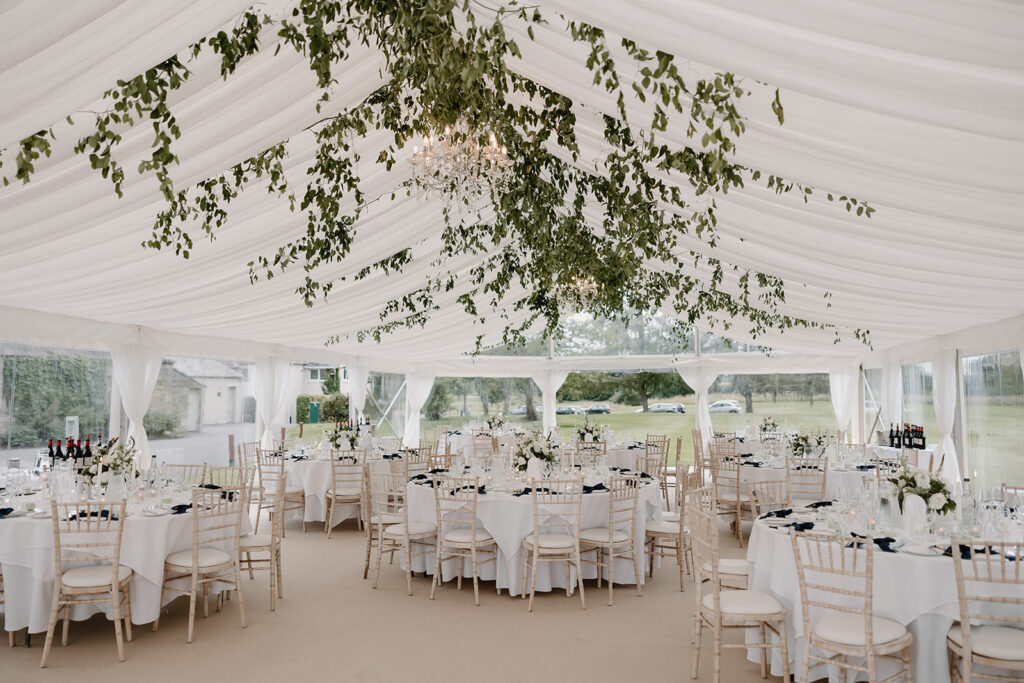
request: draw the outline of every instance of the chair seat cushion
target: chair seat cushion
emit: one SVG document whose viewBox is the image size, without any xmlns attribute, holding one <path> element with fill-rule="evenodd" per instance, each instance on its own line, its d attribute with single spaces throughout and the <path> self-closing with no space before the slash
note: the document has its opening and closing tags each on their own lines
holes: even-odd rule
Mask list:
<svg viewBox="0 0 1024 683">
<path fill-rule="evenodd" d="M 62 574 L 61 581 L 65 586 L 75 588 L 102 587 L 110 587 L 113 574 L 111 563 L 78 567 L 67 570 Z M 123 565 L 118 566 L 118 584 L 132 575 L 132 569 Z"/>
<path fill-rule="evenodd" d="M 985 657 L 1019 662 L 1024 660 L 1024 629 L 993 625 L 971 626 L 971 634 L 972 652 Z M 963 646 L 963 634 L 960 624 L 956 624 L 948 631 L 948 638 L 959 646 Z"/>
<path fill-rule="evenodd" d="M 299 495 L 304 493 L 303 488 L 299 487 L 287 486 L 285 489 L 285 496 Z"/>
<path fill-rule="evenodd" d="M 725 590 L 720 592 L 720 604 L 722 613 L 726 615 L 733 614 L 766 615 L 784 612 L 784 608 L 775 597 L 767 593 L 753 590 Z M 709 610 L 713 609 L 713 593 L 708 593 L 702 600 L 703 607 Z"/>
<path fill-rule="evenodd" d="M 531 533 L 524 540 L 524 544 L 531 548 L 537 543 L 540 550 L 556 550 L 563 551 L 567 549 L 573 549 L 576 543 L 575 539 L 572 535 L 568 534 L 549 533 L 541 534 L 537 537 Z M 539 543 L 535 542 L 535 538 L 539 539 Z"/>
<path fill-rule="evenodd" d="M 273 541 L 273 538 L 271 534 L 251 534 L 240 537 L 240 548 L 242 549 L 258 547 L 265 547 L 271 545 Z"/>
<path fill-rule="evenodd" d="M 854 646 L 866 646 L 865 621 L 864 616 L 859 614 L 831 613 L 823 617 L 814 624 L 812 631 L 813 635 L 819 638 L 843 645 Z M 877 645 L 891 642 L 903 637 L 907 632 L 904 626 L 892 620 L 881 617 L 873 617 L 873 640 L 872 644 Z"/>
<path fill-rule="evenodd" d="M 731 575 L 749 575 L 751 566 L 749 561 L 742 559 L 723 558 L 719 560 L 719 573 Z M 702 570 L 706 573 L 710 573 L 712 569 L 710 563 L 706 562 L 702 564 Z"/>
<path fill-rule="evenodd" d="M 403 515 L 396 513 L 380 513 L 376 514 L 373 514 L 370 519 L 370 523 L 375 525 L 380 524 L 397 524 L 403 522 Z"/>
<path fill-rule="evenodd" d="M 652 532 L 662 534 L 678 534 L 680 531 L 680 525 L 679 521 L 648 521 L 646 525 L 646 530 L 649 534 Z"/>
<path fill-rule="evenodd" d="M 363 490 L 357 486 L 355 487 L 341 487 L 337 489 L 332 489 L 329 491 L 329 495 L 340 498 L 357 498 L 361 496 Z"/>
<path fill-rule="evenodd" d="M 392 537 L 417 536 L 431 534 L 437 530 L 434 524 L 426 522 L 409 522 L 408 526 L 404 523 L 395 524 L 387 527 L 383 530 L 383 534 Z"/>
<path fill-rule="evenodd" d="M 205 547 L 200 547 L 198 553 L 198 565 L 200 568 L 217 566 L 231 562 L 232 558 L 229 554 L 217 548 Z M 166 564 L 179 568 L 188 569 L 192 567 L 193 561 L 193 551 L 189 549 L 176 552 L 167 556 L 165 560 Z"/>
<path fill-rule="evenodd" d="M 474 541 L 478 543 L 493 541 L 493 537 L 485 530 L 481 528 L 475 528 L 475 535 L 473 529 L 467 527 L 450 530 L 444 536 L 445 541 L 453 543 L 473 543 Z"/>
<path fill-rule="evenodd" d="M 606 545 L 609 543 L 609 528 L 589 528 L 580 531 L 580 540 L 595 543 Z M 629 537 L 626 533 L 619 530 L 614 530 L 611 541 L 615 544 L 625 543 L 629 541 Z"/>
<path fill-rule="evenodd" d="M 721 504 L 734 504 L 737 502 L 737 497 L 732 493 L 727 492 L 719 494 L 718 501 Z M 738 501 L 741 503 L 749 503 L 751 499 L 748 494 L 739 494 Z"/>
</svg>

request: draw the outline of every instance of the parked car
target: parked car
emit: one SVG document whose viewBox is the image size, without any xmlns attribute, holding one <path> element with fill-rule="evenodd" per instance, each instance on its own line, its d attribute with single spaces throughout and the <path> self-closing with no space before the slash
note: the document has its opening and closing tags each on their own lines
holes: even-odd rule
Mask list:
<svg viewBox="0 0 1024 683">
<path fill-rule="evenodd" d="M 648 412 L 653 413 L 680 413 L 685 412 L 685 408 L 681 404 L 669 403 L 656 403 L 648 405 Z M 643 411 L 642 407 L 633 411 L 638 413 Z"/>
<path fill-rule="evenodd" d="M 743 409 L 737 401 L 733 400 L 722 400 L 712 403 L 709 407 L 709 412 L 714 413 L 740 413 Z"/>
<path fill-rule="evenodd" d="M 585 409 L 588 414 L 610 414 L 610 406 L 607 404 L 600 403 L 598 404 L 594 404 Z"/>
<path fill-rule="evenodd" d="M 582 407 L 576 406 L 556 406 L 556 414 L 563 415 L 575 415 L 577 414 L 582 415 L 587 413 Z"/>
<path fill-rule="evenodd" d="M 510 408 L 509 413 L 511 415 L 526 415 L 526 408 L 525 404 L 520 406 Z"/>
</svg>

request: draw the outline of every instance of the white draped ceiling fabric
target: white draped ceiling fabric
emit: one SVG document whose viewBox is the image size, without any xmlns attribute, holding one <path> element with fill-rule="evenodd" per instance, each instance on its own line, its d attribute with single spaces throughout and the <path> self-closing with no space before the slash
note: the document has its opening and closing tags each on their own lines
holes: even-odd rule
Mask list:
<svg viewBox="0 0 1024 683">
<path fill-rule="evenodd" d="M 137 449 L 138 464 L 143 468 L 148 468 L 150 463 L 148 440 L 143 424 L 144 417 L 148 409 L 161 367 L 163 355 L 159 349 L 132 344 L 112 344 L 110 349 L 112 364 L 112 379 L 118 390 L 125 413 L 128 419 L 127 439 L 133 440 Z M 116 436 L 117 432 L 112 431 L 111 436 Z M 116 412 L 113 405 L 111 413 Z"/>
<path fill-rule="evenodd" d="M 274 357 L 264 357 L 258 359 L 255 364 L 254 390 L 257 412 L 257 422 L 256 427 L 260 437 L 261 448 L 270 449 L 273 444 L 273 435 L 272 428 L 284 411 L 288 395 L 288 363 L 285 359 Z"/>
<path fill-rule="evenodd" d="M 750 122 L 735 151 L 736 161 L 819 189 L 807 202 L 751 183 L 718 199 L 719 240 L 713 254 L 724 262 L 781 276 L 788 286 L 783 312 L 839 325 L 841 343 L 827 330 L 776 331 L 757 339 L 816 372 L 930 359 L 942 348 L 977 353 L 1019 348 L 1024 337 L 1024 229 L 1024 39 L 1024 5 L 988 0 L 967 3 L 774 0 L 594 1 L 542 0 L 539 7 L 549 21 L 531 41 L 515 27 L 523 56 L 512 66 L 522 74 L 574 99 L 584 165 L 601 155 L 601 114 L 616 111 L 614 97 L 592 83 L 584 46 L 569 39 L 558 13 L 605 28 L 613 45 L 620 34 L 685 60 L 684 75 L 730 70 L 754 91 L 740 106 Z M 373 326 L 385 301 L 414 291 L 436 268 L 442 223 L 439 205 L 400 193 L 373 205 L 357 225 L 358 233 L 345 262 L 316 270 L 317 278 L 339 278 L 330 302 L 307 308 L 295 296 L 301 268 L 251 285 L 245 263 L 305 231 L 305 219 L 257 187 L 235 201 L 215 243 L 198 241 L 189 260 L 139 247 L 164 204 L 155 181 L 133 171 L 149 152 L 151 131 L 145 124 L 125 133 L 119 159 L 127 170 L 123 199 L 71 148 L 89 128 L 65 123 L 68 114 L 83 125 L 105 91 L 232 22 L 251 0 L 200 0 L 73 3 L 37 0 L 3 4 L 0 14 L 0 148 L 51 125 L 57 138 L 32 182 L 0 189 L 0 333 L 6 341 L 103 349 L 127 338 L 176 354 L 249 360 L 273 356 L 405 373 L 454 361 L 483 333 L 485 343 L 496 342 L 505 323 L 498 314 L 476 323 L 456 304 L 466 285 L 455 286 L 424 329 L 402 330 L 371 346 L 348 337 L 325 349 L 324 339 Z M 368 48 L 353 48 L 324 111 L 314 110 L 319 93 L 306 63 L 287 46 L 273 57 L 275 36 L 266 32 L 264 49 L 224 82 L 213 54 L 188 63 L 192 76 L 171 102 L 183 135 L 173 146 L 182 162 L 172 170 L 175 184 L 183 189 L 287 138 L 286 175 L 298 186 L 314 152 L 313 123 L 360 101 L 380 83 L 381 56 Z M 358 142 L 365 195 L 386 197 L 410 175 L 408 163 L 388 171 L 367 161 L 391 136 L 373 130 Z M 401 275 L 348 276 L 401 247 L 413 246 L 415 260 Z M 829 192 L 869 201 L 878 211 L 868 220 L 822 199 Z M 570 366 L 558 358 L 519 367 L 516 377 Z M 785 124 L 779 127 L 768 105 L 778 86 L 785 109 Z M 887 422 L 899 419 L 895 389 L 882 401 Z M 645 120 L 651 105 L 634 100 L 625 103 L 635 121 Z M 460 273 L 472 268 L 476 257 L 459 255 L 447 264 Z M 742 322 L 729 329 L 704 328 L 750 342 Z M 706 243 L 688 237 L 678 248 L 708 254 Z M 684 145 L 683 126 L 672 125 L 664 141 Z M 871 331 L 871 349 L 852 338 L 854 327 Z M 284 11 L 281 1 L 264 4 L 270 13 Z"/>
</svg>

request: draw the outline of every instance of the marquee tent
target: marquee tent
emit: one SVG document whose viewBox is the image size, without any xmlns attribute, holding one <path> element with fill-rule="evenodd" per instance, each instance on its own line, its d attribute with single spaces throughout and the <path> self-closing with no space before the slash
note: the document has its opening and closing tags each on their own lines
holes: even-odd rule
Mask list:
<svg viewBox="0 0 1024 683">
<path fill-rule="evenodd" d="M 782 276 L 788 287 L 784 312 L 838 326 L 841 342 L 828 330 L 791 330 L 750 340 L 742 325 L 704 329 L 772 347 L 775 353 L 645 358 L 498 358 L 465 356 L 478 333 L 493 344 L 505 322 L 494 316 L 476 323 L 455 303 L 463 288 L 444 295 L 441 309 L 422 330 L 402 330 L 374 344 L 349 338 L 325 348 L 324 339 L 374 325 L 383 302 L 417 288 L 437 256 L 441 211 L 435 203 L 404 194 L 376 204 L 361 223 L 349 258 L 320 277 L 347 277 L 400 246 L 413 245 L 417 259 L 403 274 L 339 282 L 327 303 L 305 308 L 294 292 L 300 270 L 250 285 L 245 263 L 304 229 L 304 218 L 262 191 L 242 194 L 214 243 L 198 242 L 190 260 L 140 247 L 163 203 L 154 180 L 133 172 L 150 144 L 145 127 L 125 133 L 127 175 L 123 200 L 72 148 L 79 133 L 64 118 L 85 117 L 115 80 L 129 78 L 229 23 L 250 0 L 113 1 L 81 3 L 27 0 L 0 5 L 0 145 L 9 149 L 37 129 L 52 126 L 56 137 L 52 158 L 41 160 L 32 183 L 0 188 L 0 340 L 104 350 L 126 342 L 182 355 L 318 360 L 417 376 L 508 374 L 545 378 L 574 369 L 680 368 L 682 372 L 853 372 L 861 366 L 892 368 L 901 362 L 932 360 L 952 370 L 956 352 L 1016 349 L 1024 342 L 1024 182 L 1024 6 L 988 0 L 968 4 L 913 0 L 895 5 L 867 0 L 845 3 L 621 0 L 584 3 L 544 0 L 539 5 L 551 23 L 530 40 L 521 34 L 519 72 L 574 99 L 586 156 L 600 152 L 599 114 L 616 106 L 584 69 L 582 47 L 567 38 L 559 13 L 686 59 L 693 74 L 729 69 L 755 92 L 743 105 L 750 124 L 735 153 L 738 160 L 820 189 L 810 201 L 751 185 L 719 199 L 720 241 L 713 254 L 725 262 Z M 314 150 L 310 125 L 359 101 L 380 82 L 381 57 L 366 48 L 349 59 L 324 113 L 313 110 L 319 93 L 307 66 L 292 51 L 263 50 L 224 82 L 209 54 L 189 64 L 194 74 L 172 100 L 182 130 L 174 183 L 186 188 L 287 137 L 289 181 L 299 183 Z M 387 195 L 412 172 L 406 163 L 387 171 L 368 160 L 360 168 L 368 196 Z M 853 195 L 878 209 L 871 218 L 859 217 L 819 198 L 825 191 Z M 779 127 L 767 105 L 778 86 L 787 118 Z M 953 419 L 944 394 L 939 422 L 945 444 Z M 871 348 L 852 338 L 855 328 L 870 330 Z M 956 382 L 936 381 L 939 390 L 955 400 Z M 474 260 L 465 255 L 451 265 L 466 271 Z M 679 248 L 709 251 L 695 238 Z M 896 401 L 892 392 L 883 402 L 883 413 Z"/>
</svg>

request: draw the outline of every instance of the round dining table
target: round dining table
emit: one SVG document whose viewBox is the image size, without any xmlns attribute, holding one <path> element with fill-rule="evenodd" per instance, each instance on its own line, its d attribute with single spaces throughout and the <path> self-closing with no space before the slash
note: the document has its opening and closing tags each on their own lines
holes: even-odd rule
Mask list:
<svg viewBox="0 0 1024 683">
<path fill-rule="evenodd" d="M 496 581 L 499 588 L 508 590 L 511 596 L 519 595 L 522 587 L 523 555 L 523 540 L 533 532 L 533 508 L 530 494 L 518 495 L 505 491 L 488 491 L 478 496 L 477 513 L 478 523 L 495 539 L 498 549 L 498 562 L 480 566 L 479 575 L 482 580 Z M 437 522 L 433 487 L 426 483 L 410 482 L 407 487 L 407 503 L 410 522 Z M 645 538 L 647 521 L 662 519 L 660 492 L 657 479 L 651 479 L 640 488 L 639 493 L 636 533 L 640 539 Z M 583 494 L 581 510 L 581 528 L 607 527 L 609 520 L 609 495 L 606 490 Z M 566 588 L 565 562 L 541 562 L 537 573 L 536 590 L 542 592 Z M 644 574 L 636 578 L 632 560 L 617 558 L 614 567 L 615 584 L 644 584 Z M 434 574 L 434 556 L 433 552 L 413 559 L 413 570 Z M 442 564 L 442 577 L 446 581 L 457 576 L 459 562 L 453 559 Z M 597 578 L 597 566 L 585 563 L 582 577 L 588 579 Z M 645 554 L 640 563 L 642 574 L 650 566 L 641 540 L 641 550 Z M 463 568 L 463 576 L 472 576 L 472 569 L 468 562 Z"/>
<path fill-rule="evenodd" d="M 0 570 L 3 576 L 3 601 L 0 611 L 4 613 L 5 630 L 13 631 L 27 628 L 29 633 L 44 632 L 48 625 L 54 575 L 54 537 L 52 520 L 44 509 L 35 514 L 27 514 L 24 508 L 31 503 L 41 510 L 47 505 L 39 493 L 11 498 L 15 513 L 0 520 Z M 156 619 L 162 606 L 177 596 L 169 592 L 160 603 L 165 557 L 171 553 L 192 548 L 193 519 L 191 514 L 166 512 L 150 516 L 144 510 L 153 500 L 129 502 L 123 529 L 120 563 L 134 570 L 130 583 L 132 624 L 150 623 Z M 112 619 L 111 606 L 81 604 L 74 607 L 71 618 L 77 622 L 103 610 Z M 178 491 L 167 495 L 172 501 L 163 506 L 191 501 L 191 491 Z M 243 516 L 241 534 L 249 533 L 251 526 L 247 516 Z"/>
<path fill-rule="evenodd" d="M 847 496 L 861 489 L 864 483 L 865 477 L 874 478 L 875 474 L 874 468 L 861 470 L 856 468 L 846 469 L 831 468 L 827 471 L 825 497 L 830 499 Z M 756 465 L 752 462 L 745 461 L 740 469 L 740 481 L 742 486 L 759 481 L 778 480 L 786 479 L 786 469 L 782 466 L 774 466 L 767 464 Z"/>
<path fill-rule="evenodd" d="M 327 518 L 327 497 L 333 483 L 332 465 L 330 457 L 322 454 L 309 454 L 307 455 L 286 455 L 284 460 L 288 486 L 302 489 L 305 495 L 305 506 L 301 516 L 301 520 L 307 522 L 325 522 Z M 371 453 L 366 457 L 371 471 L 387 468 L 392 461 L 401 459 L 401 453 L 379 455 Z M 335 526 L 348 519 L 353 519 L 359 516 L 360 508 L 359 504 L 339 504 L 334 515 Z M 286 520 L 299 519 L 300 515 L 297 511 L 288 513 Z"/>
<path fill-rule="evenodd" d="M 905 552 L 885 552 L 876 548 L 874 553 L 873 598 L 875 615 L 897 621 L 911 632 L 914 639 L 911 654 L 914 679 L 931 683 L 948 683 L 950 679 L 945 633 L 960 616 L 952 557 L 940 555 L 918 555 Z M 751 563 L 750 588 L 774 595 L 786 607 L 791 671 L 798 675 L 804 646 L 802 611 L 796 565 L 788 527 L 773 528 L 768 519 L 759 519 L 754 523 L 747 551 L 747 560 Z M 771 670 L 776 677 L 782 673 L 780 649 L 772 649 Z M 810 680 L 817 680 L 828 675 L 830 681 L 837 681 L 835 671 L 828 673 L 821 666 L 811 669 Z M 882 661 L 878 673 L 879 680 L 895 673 L 895 667 Z M 747 656 L 752 661 L 759 662 L 759 651 L 750 649 Z M 822 612 L 811 609 L 812 622 Z"/>
</svg>

